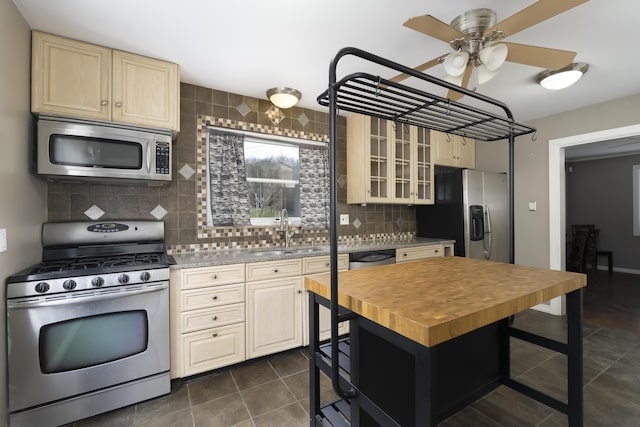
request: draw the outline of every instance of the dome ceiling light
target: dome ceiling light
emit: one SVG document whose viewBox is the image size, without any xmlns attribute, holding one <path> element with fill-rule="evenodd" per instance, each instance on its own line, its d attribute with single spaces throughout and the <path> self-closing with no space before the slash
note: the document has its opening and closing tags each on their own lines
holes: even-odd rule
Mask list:
<svg viewBox="0 0 640 427">
<path fill-rule="evenodd" d="M 300 100 L 302 95 L 300 91 L 291 88 L 285 87 L 275 87 L 267 90 L 266 94 L 268 98 L 275 106 L 283 109 L 287 109 L 293 107 Z"/>
<path fill-rule="evenodd" d="M 552 90 L 559 90 L 570 86 L 577 82 L 587 71 L 590 66 L 586 63 L 573 63 L 565 67 L 555 70 L 546 70 L 536 75 L 535 79 L 538 84 L 547 89 Z"/>
</svg>

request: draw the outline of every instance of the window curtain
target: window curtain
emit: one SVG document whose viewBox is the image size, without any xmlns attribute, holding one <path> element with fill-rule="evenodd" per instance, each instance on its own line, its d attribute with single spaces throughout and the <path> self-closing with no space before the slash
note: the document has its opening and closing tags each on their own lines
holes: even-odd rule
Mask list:
<svg viewBox="0 0 640 427">
<path fill-rule="evenodd" d="M 328 151 L 327 147 L 316 147 L 318 146 L 305 147 L 301 145 L 299 150 L 300 166 L 300 177 L 299 181 L 300 191 L 300 201 L 301 223 L 303 229 L 327 229 L 329 226 L 329 184 Z"/>
<path fill-rule="evenodd" d="M 250 225 L 250 209 L 244 155 L 244 135 L 213 131 L 209 131 L 207 148 L 207 186 L 208 193 L 207 218 L 207 224 L 211 226 L 241 226 Z"/>
</svg>

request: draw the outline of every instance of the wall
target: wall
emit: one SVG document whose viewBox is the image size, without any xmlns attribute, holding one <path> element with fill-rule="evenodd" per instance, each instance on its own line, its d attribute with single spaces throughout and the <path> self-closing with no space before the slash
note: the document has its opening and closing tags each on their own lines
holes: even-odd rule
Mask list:
<svg viewBox="0 0 640 427">
<path fill-rule="evenodd" d="M 570 224 L 594 224 L 600 229 L 597 248 L 614 251 L 614 267 L 618 270 L 634 270 L 640 273 L 640 260 L 637 255 L 640 251 L 640 237 L 633 235 L 633 205 L 632 166 L 640 163 L 640 155 L 566 163 L 566 204 L 567 232 L 570 233 Z M 598 260 L 600 265 L 606 265 L 606 259 L 603 257 Z"/>
<path fill-rule="evenodd" d="M 30 111 L 30 28 L 11 0 L 0 0 L 0 56 L 3 60 L 0 72 L 0 124 L 2 139 L 2 156 L 0 156 L 0 194 L 0 227 L 7 230 L 8 250 L 0 254 L 0 283 L 4 284 L 6 277 L 41 260 L 40 230 L 46 214 L 46 187 L 44 182 L 33 177 L 29 172 L 30 147 L 32 121 Z M 6 402 L 6 371 L 5 322 L 6 316 L 4 302 L 0 309 L 0 329 L 2 337 L 0 343 L 0 402 Z M 3 403 L 0 407 L 0 424 L 5 425 L 7 410 Z M 0 300 L 5 301 L 5 286 L 0 286 Z"/>
<path fill-rule="evenodd" d="M 167 212 L 164 217 L 167 243 L 173 251 L 191 251 L 278 245 L 282 244 L 275 227 L 229 228 L 218 227 L 206 236 L 198 229 L 199 219 L 197 210 L 199 177 L 197 148 L 203 135 L 202 129 L 209 121 L 229 127 L 243 126 L 264 132 L 288 135 L 326 135 L 328 131 L 328 113 L 295 107 L 285 110 L 283 120 L 275 127 L 266 113 L 272 105 L 269 101 L 183 83 L 181 87 L 181 129 L 174 146 L 173 165 L 173 181 L 169 187 L 148 187 L 144 185 L 128 185 L 124 186 L 50 183 L 48 187 L 48 220 L 54 221 L 87 220 L 83 212 L 95 204 L 107 213 L 101 219 L 129 218 L 134 219 L 154 219 L 150 211 L 159 205 Z M 408 236 L 415 232 L 415 208 L 406 206 L 346 205 L 346 119 L 339 116 L 337 146 L 338 212 L 350 214 L 350 225 L 338 227 L 341 239 L 364 239 L 383 238 L 393 235 Z M 297 244 L 324 243 L 328 238 L 328 232 L 303 232 L 299 229 L 293 240 Z"/>
<path fill-rule="evenodd" d="M 529 136 L 517 137 L 515 153 L 515 261 L 519 264 L 544 267 L 549 267 L 549 195 L 548 142 L 552 139 L 636 124 L 640 123 L 638 112 L 640 108 L 640 95 L 631 96 L 578 109 L 535 120 L 528 123 L 538 128 L 535 142 Z M 537 210 L 532 212 L 527 210 L 527 201 L 537 201 Z"/>
</svg>

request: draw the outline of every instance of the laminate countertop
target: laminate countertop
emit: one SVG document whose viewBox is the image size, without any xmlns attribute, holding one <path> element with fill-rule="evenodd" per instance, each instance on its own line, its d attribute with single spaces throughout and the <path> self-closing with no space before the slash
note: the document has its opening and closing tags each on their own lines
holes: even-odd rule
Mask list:
<svg viewBox="0 0 640 427">
<path fill-rule="evenodd" d="M 355 313 L 394 331 L 425 346 L 430 347 L 510 316 L 558 296 L 566 294 L 586 286 L 586 275 L 583 274 L 449 256 L 425 260 L 342 272 L 338 274 L 339 304 Z M 330 273 L 311 275 L 305 278 L 305 288 L 325 298 L 330 299 Z"/>
</svg>

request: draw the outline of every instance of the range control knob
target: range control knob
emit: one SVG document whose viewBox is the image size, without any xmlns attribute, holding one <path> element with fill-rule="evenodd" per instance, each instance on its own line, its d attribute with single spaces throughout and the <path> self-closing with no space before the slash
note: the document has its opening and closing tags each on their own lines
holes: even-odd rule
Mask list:
<svg viewBox="0 0 640 427">
<path fill-rule="evenodd" d="M 63 288 L 66 290 L 72 290 L 76 288 L 77 284 L 75 281 L 75 280 L 70 279 L 63 281 Z"/>
<path fill-rule="evenodd" d="M 122 284 L 125 284 L 129 282 L 129 276 L 126 274 L 121 274 L 118 278 L 118 282 Z"/>
<path fill-rule="evenodd" d="M 91 282 L 94 287 L 99 287 L 103 286 L 104 282 L 104 279 L 101 277 L 94 277 Z"/>
<path fill-rule="evenodd" d="M 48 283 L 44 282 L 41 282 L 35 285 L 35 291 L 39 293 L 43 293 L 47 292 L 50 288 L 50 286 Z"/>
<path fill-rule="evenodd" d="M 150 273 L 145 271 L 140 274 L 140 279 L 145 282 L 150 280 Z"/>
</svg>

